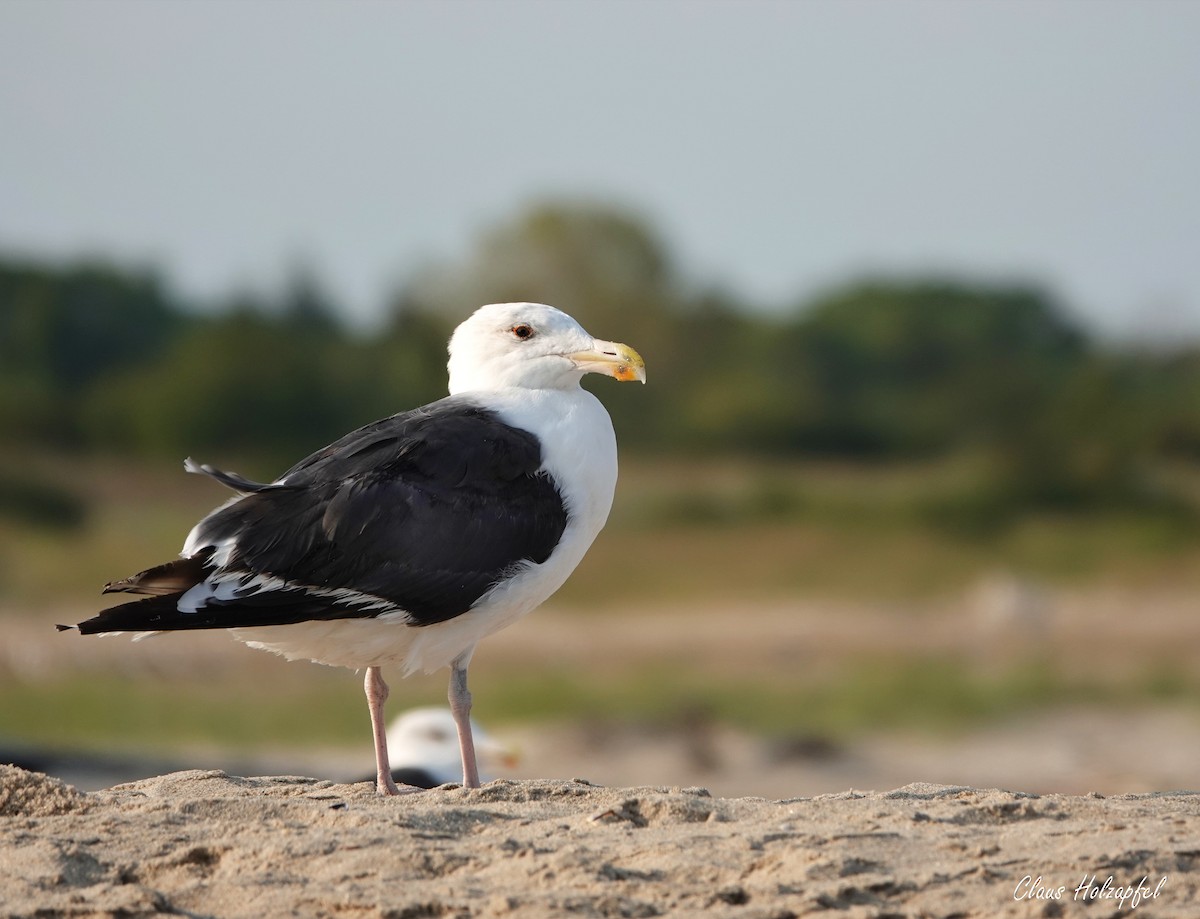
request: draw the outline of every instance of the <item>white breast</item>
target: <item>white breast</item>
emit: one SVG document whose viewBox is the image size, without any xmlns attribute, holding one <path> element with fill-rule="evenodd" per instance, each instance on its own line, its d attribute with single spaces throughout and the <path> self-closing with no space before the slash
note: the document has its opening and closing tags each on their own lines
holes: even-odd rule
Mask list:
<svg viewBox="0 0 1200 919">
<path fill-rule="evenodd" d="M 507 626 L 539 606 L 564 584 L 605 524 L 611 507 L 617 476 L 616 443 L 611 421 L 602 404 L 591 394 L 582 389 L 513 390 L 489 394 L 489 403 L 505 422 L 535 433 L 542 445 L 544 470 L 553 477 L 566 505 L 569 520 L 556 548 L 543 564 L 527 564 L 525 570 L 503 582 L 484 595 L 471 611 L 445 623 L 418 629 L 405 663 L 406 673 L 421 670 L 428 672 L 445 666 L 484 637 Z"/>
</svg>

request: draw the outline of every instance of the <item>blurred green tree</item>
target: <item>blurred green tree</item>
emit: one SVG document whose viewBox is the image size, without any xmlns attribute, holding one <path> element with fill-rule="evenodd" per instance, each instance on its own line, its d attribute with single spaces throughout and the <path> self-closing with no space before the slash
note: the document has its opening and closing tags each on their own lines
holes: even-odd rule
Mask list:
<svg viewBox="0 0 1200 919">
<path fill-rule="evenodd" d="M 0 428 L 7 443 L 207 457 L 259 454 L 271 460 L 270 472 L 360 424 L 445 394 L 445 343 L 455 323 L 483 301 L 534 300 L 561 305 L 596 335 L 626 340 L 644 353 L 653 385 L 642 390 L 599 383 L 625 445 L 675 451 L 754 452 L 887 461 L 967 456 L 982 471 L 967 503 L 986 517 L 989 508 L 1080 507 L 1154 500 L 1147 469 L 1163 458 L 1200 458 L 1200 349 L 1159 353 L 1094 342 L 1061 304 L 1036 285 L 979 283 L 962 279 L 868 280 L 837 288 L 779 315 L 752 310 L 735 292 L 697 288 L 680 275 L 664 241 L 644 219 L 628 209 L 582 201 L 540 202 L 487 230 L 461 263 L 433 265 L 411 278 L 392 299 L 385 325 L 371 336 L 352 333 L 342 322 L 337 303 L 308 263 L 298 262 L 276 296 L 240 296 L 203 315 L 185 308 L 154 273 L 92 263 L 51 266 L 0 257 Z"/>
<path fill-rule="evenodd" d="M 193 318 L 185 332 L 152 363 L 108 378 L 95 386 L 84 408 L 92 441 L 119 451 L 181 456 L 190 452 L 215 452 L 262 456 L 278 464 L 287 463 L 343 434 L 348 427 L 371 420 L 355 409 L 360 402 L 371 402 L 370 368 L 362 360 L 363 345 L 353 342 L 327 313 L 276 309 L 244 294 L 217 316 Z"/>
<path fill-rule="evenodd" d="M 1025 286 L 989 286 L 952 281 L 872 282 L 836 290 L 804 308 L 780 339 L 773 372 L 816 396 L 800 400 L 787 443 L 792 449 L 869 456 L 929 456 L 980 443 L 990 446 L 1017 434 L 1045 399 L 1081 366 L 1090 345 L 1083 333 L 1045 292 Z"/>
<path fill-rule="evenodd" d="M 0 259 L 0 426 L 10 437 L 66 445 L 80 445 L 81 435 L 78 402 L 87 389 L 106 374 L 151 360 L 177 334 L 185 320 L 154 272 L 124 270 L 101 262 L 84 262 L 57 268 L 17 259 Z"/>
</svg>

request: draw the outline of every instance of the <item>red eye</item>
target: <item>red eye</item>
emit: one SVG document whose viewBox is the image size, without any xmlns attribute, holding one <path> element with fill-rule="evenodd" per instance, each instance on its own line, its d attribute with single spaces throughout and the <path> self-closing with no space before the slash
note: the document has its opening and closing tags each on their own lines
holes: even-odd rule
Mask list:
<svg viewBox="0 0 1200 919">
<path fill-rule="evenodd" d="M 533 337 L 534 331 L 531 326 L 524 324 L 515 325 L 511 330 L 512 334 L 517 338 L 521 340 L 525 340 Z"/>
</svg>

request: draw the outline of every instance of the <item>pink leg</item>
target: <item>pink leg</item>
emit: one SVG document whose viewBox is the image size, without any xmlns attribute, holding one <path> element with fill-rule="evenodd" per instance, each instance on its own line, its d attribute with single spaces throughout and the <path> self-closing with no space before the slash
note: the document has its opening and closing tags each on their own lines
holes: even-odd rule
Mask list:
<svg viewBox="0 0 1200 919">
<path fill-rule="evenodd" d="M 396 795 L 401 793 L 391 776 L 383 714 L 383 706 L 389 696 L 389 689 L 383 678 L 379 667 L 367 667 L 364 688 L 369 708 L 373 731 L 377 771 L 377 791 L 383 795 Z"/>
<path fill-rule="evenodd" d="M 464 776 L 462 785 L 466 788 L 479 788 L 480 784 L 470 719 L 472 698 L 467 686 L 467 672 L 465 660 L 461 657 L 451 665 L 451 673 L 448 697 L 449 703 L 458 731 Z"/>
</svg>

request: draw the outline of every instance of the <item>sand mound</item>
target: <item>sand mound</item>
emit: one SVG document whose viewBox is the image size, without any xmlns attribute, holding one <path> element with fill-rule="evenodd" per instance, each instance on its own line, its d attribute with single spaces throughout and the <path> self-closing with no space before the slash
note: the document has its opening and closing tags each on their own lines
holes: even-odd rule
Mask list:
<svg viewBox="0 0 1200 919">
<path fill-rule="evenodd" d="M 1115 891 L 1145 880 L 1136 915 L 1184 915 L 1196 902 L 1200 876 L 1200 795 L 1158 794 L 1106 798 L 1031 795 L 956 787 L 915 785 L 885 793 L 856 793 L 784 800 L 714 798 L 699 788 L 603 788 L 576 781 L 499 781 L 472 792 L 452 786 L 394 799 L 377 798 L 368 784 L 342 785 L 296 777 L 237 778 L 218 771 L 177 773 L 83 795 L 50 778 L 9 768 L 0 773 L 0 912 L 6 915 L 129 916 L 169 913 L 203 916 L 473 917 L 527 915 L 613 916 L 704 915 L 748 917 L 835 916 L 1108 916 L 1122 906 Z"/>
<path fill-rule="evenodd" d="M 0 765 L 0 817 L 42 817 L 62 814 L 87 809 L 87 796 L 57 779 L 38 773 L 31 772 L 9 765 Z"/>
</svg>

